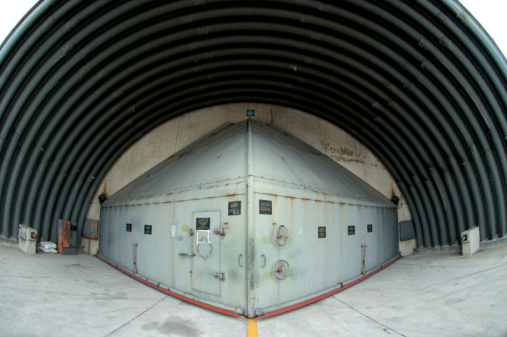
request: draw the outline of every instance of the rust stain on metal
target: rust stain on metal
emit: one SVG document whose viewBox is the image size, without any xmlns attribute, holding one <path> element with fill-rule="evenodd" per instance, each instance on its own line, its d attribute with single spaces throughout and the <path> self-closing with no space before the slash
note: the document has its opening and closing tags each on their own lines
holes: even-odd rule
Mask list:
<svg viewBox="0 0 507 337">
<path fill-rule="evenodd" d="M 305 213 L 305 215 L 308 208 L 308 202 L 311 200 L 307 199 L 301 199 L 303 204 L 303 210 Z"/>
<path fill-rule="evenodd" d="M 64 248 L 70 248 L 70 228 L 71 224 L 70 221 L 63 221 L 63 225 L 59 228 L 57 248 L 58 252 L 62 253 Z"/>
<path fill-rule="evenodd" d="M 89 239 L 96 240 L 98 239 L 98 220 L 95 220 L 90 226 L 90 236 L 88 236 L 83 233 L 82 232 L 82 236 Z"/>
<path fill-rule="evenodd" d="M 57 249 L 60 254 L 63 250 L 63 227 L 62 227 L 58 229 L 58 238 Z"/>
<path fill-rule="evenodd" d="M 154 261 L 141 261 L 140 273 L 152 278 L 170 274 L 168 280 L 159 279 L 150 281 L 157 287 L 167 283 L 181 294 L 184 299 L 199 302 L 202 298 L 207 303 L 198 305 L 216 306 L 220 311 L 232 306 L 236 312 L 250 316 L 262 316 L 266 307 L 271 314 L 276 307 L 287 311 L 295 308 L 283 299 L 288 293 L 295 302 L 311 303 L 316 293 L 327 293 L 337 283 L 343 285 L 343 281 L 364 274 L 366 270 L 383 262 L 383 256 L 397 251 L 397 243 L 387 252 L 383 253 L 387 242 L 373 242 L 377 237 L 384 241 L 384 235 L 379 229 L 363 239 L 363 226 L 368 223 L 374 223 L 376 218 L 385 221 L 385 213 L 368 212 L 376 205 L 355 205 L 362 201 L 343 193 L 348 191 L 355 192 L 355 188 L 348 183 L 342 188 L 333 189 L 301 184 L 310 181 L 302 165 L 308 160 L 317 160 L 312 157 L 302 158 L 300 163 L 288 152 L 291 147 L 282 143 L 274 148 L 276 161 L 281 150 L 285 151 L 284 156 L 294 162 L 287 163 L 296 177 L 302 177 L 300 186 L 281 181 L 284 174 L 273 175 L 277 186 L 270 185 L 267 175 L 258 181 L 248 167 L 237 177 L 235 169 L 223 180 L 217 179 L 218 175 L 208 175 L 204 150 L 198 162 L 191 164 L 203 169 L 203 173 L 186 182 L 176 181 L 166 187 L 176 191 L 174 195 L 155 186 L 150 190 L 143 189 L 153 200 L 136 192 L 136 185 L 117 200 L 112 199 L 108 204 L 135 203 L 151 202 L 156 199 L 164 211 L 159 212 L 153 207 L 131 207 L 129 212 L 141 214 L 138 223 L 155 223 L 161 217 L 167 218 L 165 227 L 169 227 L 172 240 L 159 236 L 162 245 L 144 244 L 145 238 L 140 231 L 129 234 L 125 241 L 115 240 L 117 228 L 115 216 L 121 224 L 129 214 L 103 214 L 111 224 L 108 233 L 100 228 L 105 242 L 111 245 L 110 250 L 120 257 L 124 246 L 130 243 L 131 238 L 140 240 L 139 252 L 156 256 L 160 247 L 170 245 L 167 249 L 172 253 L 164 264 L 159 265 Z M 218 287 L 213 276 L 226 271 L 228 283 L 233 279 L 238 284 L 233 289 L 224 284 Z M 322 170 L 316 168 L 315 175 L 329 181 L 335 177 L 324 165 Z M 368 255 L 360 256 L 357 245 L 363 241 L 369 243 Z M 288 266 L 288 262 L 294 264 L 295 277 L 281 286 L 276 281 L 293 274 L 293 269 Z M 270 201 L 270 212 L 260 209 L 259 200 Z M 314 276 L 325 272 L 331 281 L 328 285 Z M 347 225 L 355 225 L 356 236 L 352 238 L 347 235 Z M 172 276 L 189 270 L 191 285 L 187 277 L 176 278 Z M 208 243 L 208 253 L 199 254 L 198 248 L 207 247 L 199 242 Z M 277 265 L 276 261 L 288 257 L 287 266 Z M 246 159 L 254 160 L 255 153 L 246 151 Z M 232 201 L 241 202 L 241 208 L 232 208 Z M 198 217 L 207 223 L 207 227 L 199 227 Z M 194 256 L 194 258 L 180 260 L 176 256 Z M 385 229 L 395 234 L 395 225 Z M 277 248 L 286 241 L 291 244 L 284 248 Z M 372 194 L 372 204 L 376 204 L 376 194 Z M 197 228 L 207 228 L 208 233 L 200 232 Z M 332 263 L 327 263 L 328 255 L 333 257 Z M 193 270 L 196 270 L 196 282 L 193 282 Z M 166 207 L 162 205 L 172 203 L 176 205 Z M 216 250 L 211 254 L 212 242 Z M 304 260 L 310 263 L 298 266 Z M 264 168 L 271 170 L 269 162 Z M 166 171 L 168 177 L 174 172 Z M 216 155 L 212 152 L 209 159 Z M 201 292 L 208 294 L 202 297 Z"/>
</svg>

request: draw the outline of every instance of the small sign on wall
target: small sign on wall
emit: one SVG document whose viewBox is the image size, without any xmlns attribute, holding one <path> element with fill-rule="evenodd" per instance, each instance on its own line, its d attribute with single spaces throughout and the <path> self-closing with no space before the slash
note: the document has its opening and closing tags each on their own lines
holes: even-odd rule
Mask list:
<svg viewBox="0 0 507 337">
<path fill-rule="evenodd" d="M 128 232 L 132 232 L 132 224 L 128 223 L 126 225 L 126 231 Z"/>
<path fill-rule="evenodd" d="M 272 214 L 272 201 L 270 200 L 259 200 L 259 214 Z"/>
<path fill-rule="evenodd" d="M 320 227 L 318 227 L 318 236 L 319 240 L 321 238 L 326 238 L 326 227 L 324 226 Z"/>
<path fill-rule="evenodd" d="M 348 226 L 348 235 L 355 235 L 355 226 Z"/>
<path fill-rule="evenodd" d="M 233 201 L 228 203 L 228 214 L 229 216 L 236 215 L 241 215 L 241 201 Z"/>
<path fill-rule="evenodd" d="M 254 117 L 255 115 L 255 110 L 251 109 L 247 109 L 249 110 L 246 110 L 246 116 L 249 117 Z"/>
<path fill-rule="evenodd" d="M 144 228 L 144 234 L 152 235 L 152 225 L 145 225 Z"/>
<path fill-rule="evenodd" d="M 200 230 L 209 231 L 210 229 L 210 218 L 208 217 L 204 218 L 196 218 L 196 230 Z"/>
<path fill-rule="evenodd" d="M 368 224 L 367 227 L 367 231 L 368 233 L 373 232 L 373 225 L 372 224 Z"/>
</svg>

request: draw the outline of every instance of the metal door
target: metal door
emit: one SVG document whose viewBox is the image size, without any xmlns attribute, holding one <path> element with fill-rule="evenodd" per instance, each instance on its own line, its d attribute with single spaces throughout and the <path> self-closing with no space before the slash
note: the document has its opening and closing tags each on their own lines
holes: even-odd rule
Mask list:
<svg viewBox="0 0 507 337">
<path fill-rule="evenodd" d="M 221 296 L 221 283 L 225 278 L 225 274 L 220 270 L 221 242 L 218 235 L 213 232 L 220 229 L 220 211 L 212 211 L 210 212 L 195 212 L 193 215 L 193 229 L 194 233 L 193 240 L 193 251 L 196 255 L 192 260 L 192 266 L 191 277 L 192 289 L 201 292 L 217 296 Z"/>
</svg>

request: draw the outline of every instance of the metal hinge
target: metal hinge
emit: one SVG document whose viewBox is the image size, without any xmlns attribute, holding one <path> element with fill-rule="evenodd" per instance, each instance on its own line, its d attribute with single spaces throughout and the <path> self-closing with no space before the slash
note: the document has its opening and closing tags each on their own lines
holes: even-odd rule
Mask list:
<svg viewBox="0 0 507 337">
<path fill-rule="evenodd" d="M 215 272 L 214 275 L 214 277 L 219 279 L 220 280 L 224 281 L 225 279 L 225 273 L 223 272 Z"/>
</svg>

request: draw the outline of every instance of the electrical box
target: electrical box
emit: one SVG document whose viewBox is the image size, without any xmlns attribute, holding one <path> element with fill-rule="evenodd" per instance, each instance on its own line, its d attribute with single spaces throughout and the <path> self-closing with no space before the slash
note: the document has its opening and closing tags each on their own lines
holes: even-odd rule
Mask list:
<svg viewBox="0 0 507 337">
<path fill-rule="evenodd" d="M 23 224 L 19 224 L 18 241 L 18 246 L 23 252 L 31 254 L 36 254 L 36 243 L 38 238 L 36 230 Z"/>
<path fill-rule="evenodd" d="M 60 219 L 58 222 L 58 239 L 57 246 L 58 252 L 64 255 L 73 255 L 77 254 L 77 226 L 69 221 L 64 221 Z"/>
<path fill-rule="evenodd" d="M 461 233 L 462 253 L 463 257 L 465 255 L 471 255 L 478 251 L 480 248 L 480 234 L 479 227 L 476 226 L 468 230 Z"/>
<path fill-rule="evenodd" d="M 406 221 L 402 221 L 399 223 L 400 231 L 400 241 L 404 241 L 414 239 L 416 238 L 415 232 L 414 225 L 412 220 L 408 220 Z"/>
</svg>

